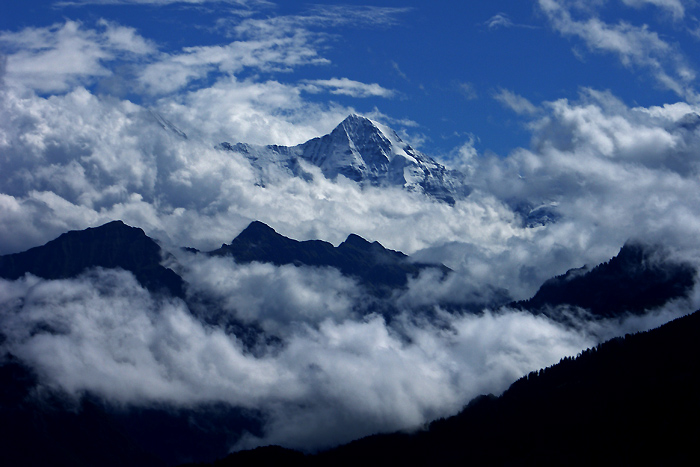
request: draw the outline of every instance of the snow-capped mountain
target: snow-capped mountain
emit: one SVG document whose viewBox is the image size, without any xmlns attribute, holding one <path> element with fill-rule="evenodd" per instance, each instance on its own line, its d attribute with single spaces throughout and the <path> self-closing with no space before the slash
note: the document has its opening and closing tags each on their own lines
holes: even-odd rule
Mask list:
<svg viewBox="0 0 700 467">
<path fill-rule="evenodd" d="M 451 204 L 469 194 L 469 188 L 465 185 L 463 176 L 457 171 L 451 170 L 413 148 L 405 142 L 392 129 L 360 115 L 350 115 L 329 134 L 292 147 L 272 145 L 263 146 L 240 143 L 233 145 L 223 142 L 220 148 L 244 154 L 261 175 L 269 168 L 275 167 L 295 176 L 307 178 L 311 176 L 303 167 L 302 161 L 318 166 L 325 177 L 334 181 L 340 175 L 365 186 L 399 186 L 411 191 L 418 191 Z"/>
</svg>

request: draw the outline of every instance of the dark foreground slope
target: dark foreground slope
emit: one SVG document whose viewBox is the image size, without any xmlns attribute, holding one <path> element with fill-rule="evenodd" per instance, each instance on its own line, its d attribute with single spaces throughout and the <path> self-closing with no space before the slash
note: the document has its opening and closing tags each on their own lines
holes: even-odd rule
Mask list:
<svg viewBox="0 0 700 467">
<path fill-rule="evenodd" d="M 651 331 L 615 339 L 588 350 L 575 359 L 567 358 L 552 367 L 532 373 L 513 384 L 501 397 L 483 396 L 474 400 L 458 415 L 432 423 L 427 430 L 413 434 L 399 433 L 371 436 L 314 456 L 298 457 L 293 451 L 265 448 L 234 454 L 214 464 L 218 466 L 255 465 L 262 456 L 272 456 L 312 465 L 664 465 L 697 465 L 700 458 L 696 445 L 700 430 L 697 420 L 700 415 L 700 311 Z"/>
<path fill-rule="evenodd" d="M 44 386 L 33 370 L 14 357 L 5 355 L 0 361 L 0 466 L 92 466 L 137 467 L 168 466 L 194 461 L 212 460 L 226 455 L 231 445 L 245 432 L 259 433 L 261 423 L 258 414 L 223 404 L 203 404 L 195 407 L 177 408 L 162 404 L 145 407 L 127 407 L 112 404 L 87 394 L 78 400 L 57 389 Z"/>
</svg>

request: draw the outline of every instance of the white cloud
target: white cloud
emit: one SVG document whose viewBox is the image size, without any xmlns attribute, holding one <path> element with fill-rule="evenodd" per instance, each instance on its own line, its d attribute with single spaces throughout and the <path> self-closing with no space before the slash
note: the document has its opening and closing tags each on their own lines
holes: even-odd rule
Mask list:
<svg viewBox="0 0 700 467">
<path fill-rule="evenodd" d="M 567 2 L 559 0 L 539 0 L 538 4 L 549 20 L 554 29 L 563 35 L 577 37 L 583 41 L 591 51 L 616 54 L 623 65 L 629 67 L 640 67 L 649 71 L 661 86 L 674 92 L 681 97 L 692 100 L 698 100 L 692 84 L 695 78 L 695 72 L 687 63 L 686 59 L 676 46 L 666 41 L 657 33 L 651 30 L 648 25 L 636 26 L 626 22 L 620 22 L 614 26 L 599 19 L 595 10 L 595 4 L 584 9 L 589 17 L 585 19 L 575 19 L 570 9 L 575 8 Z"/>
<path fill-rule="evenodd" d="M 389 98 L 394 96 L 394 91 L 384 88 L 376 83 L 368 84 L 351 80 L 347 78 L 334 78 L 323 80 L 306 80 L 301 87 L 304 91 L 312 93 L 318 93 L 327 90 L 332 94 L 345 95 L 358 98 L 375 97 L 380 97 Z"/>
<path fill-rule="evenodd" d="M 5 160 L 0 177 L 3 194 L 0 210 L 4 254 L 42 244 L 63 232 L 120 218 L 173 245 L 212 249 L 230 240 L 253 219 L 263 220 L 284 234 L 299 239 L 320 238 L 337 244 L 352 232 L 406 253 L 417 253 L 422 260 L 440 260 L 478 284 L 492 284 L 509 289 L 515 298 L 527 298 L 544 280 L 571 268 L 607 260 L 632 236 L 676 244 L 692 254 L 691 230 L 700 223 L 699 192 L 693 178 L 698 172 L 698 135 L 687 116 L 699 110 L 685 103 L 649 108 L 629 108 L 609 94 L 587 90 L 578 103 L 562 100 L 543 104 L 532 125 L 533 149 L 516 151 L 505 159 L 478 155 L 470 143 L 459 159 L 475 191 L 452 208 L 404 190 L 362 189 L 348 180 L 330 182 L 317 173 L 312 183 L 278 174 L 274 183 L 259 187 L 254 171 L 243 156 L 212 148 L 218 141 L 295 144 L 329 132 L 350 110 L 305 104 L 293 88 L 280 84 L 229 81 L 185 96 L 180 103 L 164 99 L 159 111 L 189 136 L 188 140 L 162 127 L 150 112 L 132 103 L 100 99 L 83 89 L 50 98 L 19 96 L 8 89 L 1 94 L 0 143 Z M 512 208 L 523 203 L 535 207 L 556 202 L 561 221 L 538 229 L 525 229 Z"/>
<path fill-rule="evenodd" d="M 69 20 L 63 23 L 44 28 L 27 28 L 17 32 L 9 32 L 5 31 L 0 33 L 0 44 L 6 51 L 7 59 L 5 80 L 10 83 L 27 87 L 43 92 L 64 92 L 78 85 L 93 82 L 96 77 L 110 76 L 113 72 L 105 66 L 106 62 L 112 61 L 127 56 L 131 57 L 148 55 L 155 52 L 155 46 L 137 34 L 134 29 L 121 26 L 103 20 L 99 21 L 100 30 L 85 29 L 81 23 Z"/>
<path fill-rule="evenodd" d="M 490 29 L 507 28 L 514 26 L 513 22 L 507 14 L 503 13 L 498 13 L 485 22 Z"/>
<path fill-rule="evenodd" d="M 284 72 L 301 65 L 310 65 L 329 64 L 328 60 L 319 56 L 316 49 L 312 44 L 311 34 L 302 29 L 294 31 L 287 36 L 274 35 L 270 37 L 233 42 L 222 46 L 188 47 L 179 54 L 164 55 L 157 61 L 145 67 L 140 74 L 139 80 L 148 92 L 155 94 L 168 93 L 180 90 L 194 80 L 200 79 L 215 71 L 228 76 L 234 75 L 245 69 L 254 69 L 260 71 L 271 71 Z"/>
<path fill-rule="evenodd" d="M 342 276 L 338 270 L 330 268 L 298 267 L 290 265 L 278 267 L 271 264 L 236 264 L 231 257 L 213 257 L 182 253 L 177 256 L 183 277 L 189 284 L 189 295 L 206 297 L 207 302 L 206 309 L 216 305 L 225 313 L 235 317 L 246 324 L 257 323 L 267 332 L 283 336 L 289 332 L 290 325 L 302 323 L 317 324 L 327 320 L 341 321 L 353 317 L 369 307 L 369 303 L 363 303 L 364 293 L 352 279 Z"/>
<path fill-rule="evenodd" d="M 463 95 L 465 99 L 469 100 L 473 100 L 478 99 L 478 94 L 473 83 L 467 82 L 461 82 L 457 84 L 457 88 L 459 92 Z"/>
<path fill-rule="evenodd" d="M 186 4 L 193 4 L 195 5 L 209 3 L 228 3 L 243 6 L 271 5 L 273 3 L 266 0 L 76 0 L 72 1 L 59 1 L 54 4 L 57 6 L 70 6 L 93 5 L 155 5 Z"/>
<path fill-rule="evenodd" d="M 685 8 L 681 0 L 622 0 L 623 4 L 637 8 L 639 8 L 648 5 L 652 5 L 668 11 L 672 16 L 676 20 L 682 19 L 685 15 Z"/>
<path fill-rule="evenodd" d="M 236 449 L 272 444 L 307 450 L 316 450 L 376 432 L 419 427 L 437 417 L 454 413 L 475 395 L 501 392 L 517 377 L 576 353 L 598 341 L 599 337 L 640 330 L 679 315 L 675 308 L 640 319 L 634 318 L 620 322 L 599 322 L 589 329 L 571 330 L 542 318 L 515 311 L 458 316 L 436 311 L 440 316 L 439 326 L 406 313 L 397 315 L 390 324 L 375 314 L 357 320 L 339 316 L 323 320 L 303 312 L 308 302 L 291 300 L 289 307 L 298 312 L 294 321 L 277 321 L 284 326 L 284 340 L 268 345 L 261 341 L 252 352 L 235 336 L 195 318 L 180 300 L 153 297 L 126 271 L 96 269 L 70 280 L 45 281 L 30 275 L 16 281 L 0 280 L 0 322 L 5 337 L 0 352 L 10 352 L 35 369 L 42 383 L 80 397 L 88 391 L 118 406 L 195 406 L 202 403 L 222 403 L 261 411 L 265 421 L 262 438 L 247 436 L 237 442 Z M 237 289 L 230 298 L 242 294 L 262 301 L 253 308 L 278 318 L 276 303 L 266 302 L 265 282 L 249 290 Z M 293 269 L 251 264 L 236 280 L 260 272 L 281 281 Z M 232 287 L 203 270 L 190 272 L 190 277 L 198 276 L 227 296 Z M 332 280 L 316 291 L 329 297 L 346 290 L 347 284 Z M 221 263 L 215 269 L 226 268 L 229 279 L 237 270 Z"/>
<path fill-rule="evenodd" d="M 451 323 L 448 329 L 397 317 L 396 327 L 388 326 L 382 318 L 373 315 L 361 320 L 324 320 L 313 326 L 299 324 L 288 327 L 285 341 L 268 349 L 258 348 L 254 354 L 247 352 L 236 337 L 194 319 L 182 302 L 153 299 L 127 272 L 95 270 L 73 280 L 44 281 L 30 276 L 14 282 L 0 280 L 0 320 L 6 339 L 2 350 L 10 351 L 35 368 L 45 384 L 63 389 L 78 397 L 87 390 L 114 402 L 127 405 L 221 403 L 260 410 L 269 418 L 263 439 L 242 439 L 238 447 L 275 443 L 302 449 L 318 449 L 381 430 L 392 430 L 419 426 L 430 419 L 456 411 L 473 396 L 486 392 L 499 392 L 521 374 L 582 350 L 593 341 L 540 318 L 521 313 L 445 318 Z"/>
<path fill-rule="evenodd" d="M 207 251 L 229 241 L 254 218 L 268 223 L 283 234 L 300 240 L 318 238 L 338 243 L 353 232 L 426 261 L 441 261 L 457 271 L 447 282 L 427 273 L 411 281 L 408 289 L 394 297 L 403 312 L 389 325 L 379 316 L 360 318 L 366 298 L 357 284 L 332 270 L 233 264 L 223 259 L 181 257 L 192 292 L 210 295 L 223 310 L 283 337 L 283 345 L 251 354 L 235 336 L 194 319 L 181 301 L 155 299 L 123 271 L 94 271 L 78 279 L 52 282 L 29 277 L 14 282 L 0 281 L 0 321 L 10 338 L 4 345 L 39 370 L 43 380 L 80 395 L 85 389 L 128 404 L 163 402 L 174 404 L 214 401 L 261 409 L 271 418 L 263 439 L 245 438 L 239 448 L 274 442 L 310 450 L 376 431 L 418 426 L 430 418 L 453 413 L 475 394 L 503 389 L 518 376 L 581 350 L 598 339 L 522 313 L 486 313 L 481 316 L 445 316 L 442 328 L 409 318 L 410 310 L 442 300 L 466 302 L 484 298 L 490 284 L 508 288 L 514 298 L 528 298 L 544 280 L 567 269 L 610 259 L 629 237 L 666 244 L 674 254 L 700 265 L 696 239 L 700 224 L 698 107 L 687 103 L 632 109 L 608 93 L 585 89 L 578 101 L 560 100 L 537 105 L 505 89 L 496 98 L 531 118 L 532 146 L 502 157 L 479 155 L 472 139 L 458 150 L 474 193 L 451 207 L 400 189 L 362 188 L 344 178 L 332 183 L 317 172 L 311 182 L 272 173 L 274 182 L 261 187 L 248 161 L 239 154 L 213 149 L 219 141 L 296 144 L 331 131 L 352 109 L 304 101 L 299 84 L 236 78 L 236 56 L 252 68 L 296 66 L 319 58 L 307 36 L 272 36 L 271 54 L 259 40 L 273 23 L 263 22 L 243 27 L 241 40 L 227 45 L 186 49 L 179 54 L 151 56 L 165 70 L 153 71 L 152 84 L 167 71 L 183 73 L 156 92 L 168 93 L 213 71 L 223 74 L 210 86 L 160 98 L 151 111 L 128 101 L 100 97 L 76 84 L 108 72 L 105 63 L 122 53 L 146 55 L 156 50 L 133 31 L 102 22 L 99 31 L 87 31 L 77 23 L 2 35 L 7 43 L 28 48 L 35 63 L 45 45 L 63 57 L 76 50 L 83 55 L 83 74 L 65 75 L 49 85 L 64 94 L 45 98 L 10 87 L 0 89 L 0 231 L 2 254 L 37 246 L 70 229 L 79 229 L 117 219 L 141 227 L 168 246 L 193 246 Z M 650 319 L 600 324 L 595 337 L 642 328 L 698 306 L 698 296 Z M 513 207 L 522 204 L 555 206 L 562 219 L 547 226 L 525 229 Z M 335 89 L 352 88 L 354 82 L 338 78 Z M 44 324 L 58 333 L 34 332 Z M 172 130 L 165 118 L 189 137 Z"/>
<path fill-rule="evenodd" d="M 496 93 L 494 94 L 494 98 L 506 107 L 519 114 L 532 114 L 536 113 L 538 109 L 529 100 L 506 89 L 501 89 Z"/>
</svg>

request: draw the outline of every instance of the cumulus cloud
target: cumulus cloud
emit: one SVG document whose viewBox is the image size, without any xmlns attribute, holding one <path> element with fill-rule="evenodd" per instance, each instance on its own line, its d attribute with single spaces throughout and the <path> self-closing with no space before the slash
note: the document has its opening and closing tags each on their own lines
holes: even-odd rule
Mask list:
<svg viewBox="0 0 700 467">
<path fill-rule="evenodd" d="M 229 257 L 208 257 L 201 254 L 196 255 L 180 252 L 178 256 L 180 270 L 183 277 L 189 284 L 188 294 L 194 299 L 204 297 L 207 303 L 206 308 L 211 308 L 216 304 L 217 313 L 223 312 L 247 324 L 259 324 L 266 332 L 284 336 L 291 324 L 308 323 L 314 324 L 329 320 L 341 321 L 352 317 L 356 318 L 369 308 L 371 301 L 362 300 L 364 294 L 359 285 L 352 279 L 344 276 L 334 268 L 300 267 L 289 265 L 277 267 L 271 264 L 237 264 Z"/>
<path fill-rule="evenodd" d="M 98 77 L 110 76 L 113 72 L 104 64 L 127 56 L 132 57 L 145 56 L 155 52 L 155 46 L 149 41 L 138 35 L 134 29 L 122 26 L 103 20 L 98 21 L 98 30 L 87 29 L 79 22 L 69 20 L 62 24 L 57 24 L 44 28 L 27 28 L 17 32 L 0 32 L 0 45 L 6 52 L 6 80 L 14 84 L 28 87 L 41 92 L 64 92 L 77 85 L 91 83 Z"/>
<path fill-rule="evenodd" d="M 690 247 L 691 232 L 700 217 L 695 203 L 700 195 L 694 181 L 698 166 L 695 107 L 682 103 L 661 107 L 629 108 L 608 93 L 586 89 L 578 102 L 561 100 L 543 104 L 529 125 L 533 132 L 533 148 L 517 150 L 505 159 L 478 155 L 471 144 L 454 157 L 475 191 L 452 207 L 400 189 L 361 188 L 349 180 L 328 181 L 319 172 L 311 182 L 279 175 L 275 182 L 261 187 L 248 159 L 236 153 L 213 149 L 219 141 L 296 144 L 329 131 L 346 116 L 346 108 L 327 109 L 307 104 L 298 96 L 290 101 L 285 85 L 229 82 L 190 94 L 180 102 L 165 101 L 159 111 L 190 137 L 163 127 L 151 112 L 130 102 L 102 100 L 83 89 L 49 99 L 4 91 L 1 142 L 5 160 L 0 177 L 3 188 L 1 209 L 4 254 L 42 244 L 67 230 L 83 228 L 116 219 L 144 228 L 149 234 L 171 244 L 209 250 L 229 241 L 253 219 L 262 220 L 286 235 L 299 239 L 319 238 L 338 244 L 351 232 L 426 260 L 440 261 L 477 281 L 509 289 L 515 298 L 528 298 L 544 280 L 569 269 L 610 259 L 628 238 L 636 236 Z M 561 220 L 545 227 L 524 228 L 522 205 L 530 208 L 555 205 Z"/>
</svg>

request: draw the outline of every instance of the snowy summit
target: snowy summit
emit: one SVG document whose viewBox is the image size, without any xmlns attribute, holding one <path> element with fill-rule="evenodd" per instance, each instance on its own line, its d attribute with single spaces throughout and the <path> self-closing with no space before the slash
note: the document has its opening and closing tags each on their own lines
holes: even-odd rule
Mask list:
<svg viewBox="0 0 700 467">
<path fill-rule="evenodd" d="M 470 193 L 468 187 L 464 185 L 463 176 L 457 171 L 451 170 L 413 148 L 399 137 L 396 132 L 382 124 L 359 115 L 354 114 L 347 117 L 329 134 L 292 147 L 273 145 L 263 146 L 240 143 L 233 145 L 223 142 L 221 148 L 243 154 L 262 173 L 272 165 L 296 176 L 311 177 L 303 168 L 303 160 L 320 168 L 326 178 L 334 180 L 341 176 L 365 186 L 399 186 L 411 191 L 421 192 L 451 204 Z"/>
</svg>

